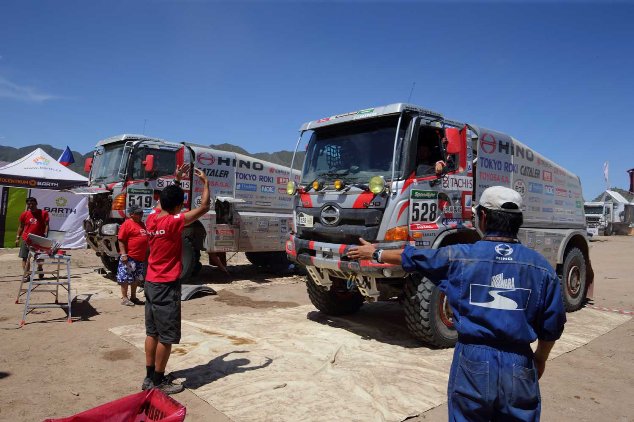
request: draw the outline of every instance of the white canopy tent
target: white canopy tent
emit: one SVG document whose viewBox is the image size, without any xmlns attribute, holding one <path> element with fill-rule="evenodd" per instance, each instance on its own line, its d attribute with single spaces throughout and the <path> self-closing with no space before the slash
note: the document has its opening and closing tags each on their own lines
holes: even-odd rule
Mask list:
<svg viewBox="0 0 634 422">
<path fill-rule="evenodd" d="M 40 148 L 38 148 L 29 154 L 13 162 L 0 167 L 0 185 L 5 186 L 29 189 L 27 195 L 35 197 L 38 201 L 38 207 L 49 211 L 49 236 L 62 243 L 62 247 L 68 249 L 85 248 L 86 244 L 83 228 L 83 220 L 88 217 L 87 197 L 61 191 L 87 185 L 88 179 L 62 165 Z"/>
<path fill-rule="evenodd" d="M 36 150 L 21 158 L 0 168 L 0 185 L 6 186 L 39 189 L 60 190 L 87 185 L 88 179 L 81 175 L 67 168 L 58 162 L 39 147 Z"/>
</svg>

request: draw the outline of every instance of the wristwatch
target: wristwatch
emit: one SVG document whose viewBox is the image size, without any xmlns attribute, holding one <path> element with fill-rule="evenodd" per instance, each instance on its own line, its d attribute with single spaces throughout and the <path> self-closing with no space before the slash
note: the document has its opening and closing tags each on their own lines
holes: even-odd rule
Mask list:
<svg viewBox="0 0 634 422">
<path fill-rule="evenodd" d="M 379 248 L 374 251 L 372 255 L 372 259 L 379 263 L 382 263 L 381 258 L 382 252 L 383 254 L 383 249 L 381 249 Z"/>
</svg>

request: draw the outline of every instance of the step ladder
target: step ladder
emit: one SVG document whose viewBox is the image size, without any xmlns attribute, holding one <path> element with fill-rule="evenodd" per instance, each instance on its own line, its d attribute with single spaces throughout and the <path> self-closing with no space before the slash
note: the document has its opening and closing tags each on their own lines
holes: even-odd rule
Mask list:
<svg viewBox="0 0 634 422">
<path fill-rule="evenodd" d="M 44 253 L 29 245 L 30 250 L 27 261 L 30 265 L 30 269 L 27 273 L 25 269 L 19 288 L 16 303 L 19 303 L 21 296 L 26 295 L 24 310 L 20 323 L 20 327 L 25 325 L 27 315 L 34 310 L 40 308 L 66 308 L 67 314 L 67 322 L 72 324 L 71 313 L 71 256 L 56 252 L 54 253 Z M 47 293 L 51 293 L 54 297 L 54 302 L 40 303 L 33 302 L 32 292 Z M 66 300 L 60 304 L 60 290 L 66 290 Z M 28 287 L 24 287 L 28 282 Z"/>
</svg>

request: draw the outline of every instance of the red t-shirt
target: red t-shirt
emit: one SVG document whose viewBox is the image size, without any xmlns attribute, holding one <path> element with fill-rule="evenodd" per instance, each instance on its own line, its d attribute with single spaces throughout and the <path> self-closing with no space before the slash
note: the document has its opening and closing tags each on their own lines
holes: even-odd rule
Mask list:
<svg viewBox="0 0 634 422">
<path fill-rule="evenodd" d="M 43 236 L 46 234 L 45 231 L 46 226 L 49 222 L 49 215 L 47 211 L 39 209 L 34 211 L 28 210 L 24 211 L 20 216 L 19 220 L 23 227 L 22 238 L 25 242 L 29 234 L 32 233 L 39 236 Z"/>
<path fill-rule="evenodd" d="M 118 234 L 118 240 L 125 244 L 128 257 L 138 261 L 145 261 L 149 241 L 147 236 L 146 227 L 142 222 L 138 223 L 132 219 L 128 219 L 120 226 Z"/>
<path fill-rule="evenodd" d="M 182 234 L 185 224 L 185 219 L 183 214 L 170 215 L 159 216 L 160 212 L 156 212 L 149 215 L 146 222 L 146 228 L 149 236 L 150 252 L 148 263 L 148 269 L 146 279 L 151 282 L 172 282 L 178 279 L 181 272 Z"/>
</svg>

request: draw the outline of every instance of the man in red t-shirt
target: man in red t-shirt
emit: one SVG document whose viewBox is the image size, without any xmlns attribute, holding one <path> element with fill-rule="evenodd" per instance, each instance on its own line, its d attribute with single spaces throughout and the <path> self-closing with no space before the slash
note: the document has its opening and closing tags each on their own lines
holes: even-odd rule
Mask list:
<svg viewBox="0 0 634 422">
<path fill-rule="evenodd" d="M 206 174 L 199 169 L 195 169 L 195 174 L 201 181 L 204 187 L 200 206 L 181 214 L 184 198 L 184 192 L 178 185 L 170 185 L 160 193 L 160 208 L 147 218 L 146 227 L 149 236 L 150 250 L 145 286 L 145 314 L 146 336 L 145 344 L 146 364 L 146 376 L 142 385 L 143 390 L 155 387 L 167 394 L 174 394 L 182 391 L 184 386 L 173 384 L 165 375 L 165 370 L 171 351 L 172 344 L 179 344 L 181 335 L 181 285 L 178 279 L 181 272 L 182 234 L 184 227 L 192 223 L 207 213 L 210 208 L 210 195 Z M 177 169 L 176 180 L 179 181 L 181 174 L 189 172 L 188 166 L 182 166 Z"/>
<path fill-rule="evenodd" d="M 45 210 L 38 209 L 37 205 L 37 201 L 35 197 L 30 197 L 26 199 L 27 211 L 22 212 L 19 218 L 19 226 L 16 238 L 16 246 L 20 245 L 19 257 L 23 260 L 22 265 L 24 271 L 28 271 L 28 262 L 27 262 L 29 251 L 28 247 L 26 243 L 29 234 L 32 234 L 46 237 L 49 229 L 49 213 Z"/>
</svg>

